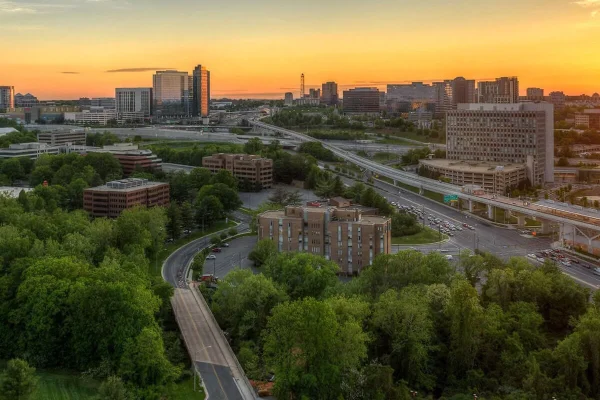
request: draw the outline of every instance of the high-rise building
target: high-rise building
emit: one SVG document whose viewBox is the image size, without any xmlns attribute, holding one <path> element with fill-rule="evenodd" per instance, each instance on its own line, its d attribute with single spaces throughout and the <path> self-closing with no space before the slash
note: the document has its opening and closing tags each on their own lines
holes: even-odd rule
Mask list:
<svg viewBox="0 0 600 400">
<path fill-rule="evenodd" d="M 478 82 L 478 103 L 519 103 L 519 85 L 517 77 L 502 77 L 497 79 L 494 81 L 484 81 Z"/>
<path fill-rule="evenodd" d="M 473 103 L 477 102 L 476 89 L 475 80 L 468 80 L 463 77 L 456 77 L 452 82 L 452 102 L 455 107 L 457 104 L 466 103 Z"/>
<path fill-rule="evenodd" d="M 293 93 L 291 92 L 286 92 L 285 94 L 284 101 L 284 105 L 287 106 L 293 106 Z"/>
<path fill-rule="evenodd" d="M 378 115 L 380 112 L 380 96 L 378 88 L 360 87 L 343 92 L 343 110 L 345 114 L 365 114 Z"/>
<path fill-rule="evenodd" d="M 404 102 L 430 102 L 434 100 L 435 96 L 435 90 L 432 85 L 424 84 L 421 82 L 413 82 L 410 84 L 387 84 L 387 99 Z"/>
<path fill-rule="evenodd" d="M 435 115 L 436 117 L 441 118 L 445 116 L 448 111 L 452 110 L 454 105 L 453 98 L 453 80 L 446 80 L 441 82 L 433 82 L 432 84 L 434 91 Z"/>
<path fill-rule="evenodd" d="M 544 89 L 540 88 L 527 88 L 526 91 L 527 96 L 527 100 L 534 101 L 543 101 L 544 99 Z"/>
<path fill-rule="evenodd" d="M 148 118 L 152 115 L 152 106 L 153 102 L 152 95 L 152 88 L 118 88 L 115 90 L 116 98 L 116 105 L 117 119 L 120 121 L 139 121 Z"/>
<path fill-rule="evenodd" d="M 0 86 L 0 112 L 6 112 L 11 109 L 15 108 L 14 101 L 14 86 Z"/>
<path fill-rule="evenodd" d="M 309 91 L 309 98 L 314 99 L 320 99 L 321 93 L 321 89 L 310 88 Z"/>
<path fill-rule="evenodd" d="M 258 240 L 264 239 L 273 241 L 280 252 L 289 251 L 299 251 L 321 256 L 338 264 L 342 273 L 350 275 L 359 274 L 361 270 L 372 264 L 374 259 L 381 254 L 389 254 L 391 250 L 391 222 L 390 218 L 380 216 L 364 215 L 360 209 L 353 208 L 287 206 L 284 211 L 268 211 L 258 215 Z"/>
<path fill-rule="evenodd" d="M 160 117 L 184 117 L 190 115 L 190 88 L 189 86 L 190 80 L 187 72 L 170 70 L 158 71 L 153 75 L 153 88 L 154 106 L 153 108 L 154 114 Z"/>
<path fill-rule="evenodd" d="M 565 94 L 561 91 L 554 91 L 549 94 L 549 96 L 548 101 L 553 104 L 556 109 L 561 109 L 565 107 L 566 98 Z"/>
<path fill-rule="evenodd" d="M 209 116 L 210 106 L 210 72 L 203 65 L 197 65 L 194 70 L 192 75 L 193 77 L 192 96 L 193 98 L 192 115 L 197 117 L 206 118 Z"/>
<path fill-rule="evenodd" d="M 28 93 L 24 95 L 20 93 L 17 93 L 14 97 L 15 108 L 26 107 L 32 107 L 38 104 L 39 100 L 34 96 L 32 94 Z"/>
<path fill-rule="evenodd" d="M 447 148 L 447 158 L 451 160 L 464 160 L 525 164 L 527 169 L 527 176 L 532 186 L 554 181 L 554 109 L 552 104 L 544 102 L 538 103 L 527 102 L 508 104 L 459 104 L 457 110 L 448 111 L 446 122 Z"/>
<path fill-rule="evenodd" d="M 322 90 L 321 94 L 322 94 L 321 100 L 323 104 L 330 105 L 337 105 L 338 101 L 338 86 L 336 82 L 327 82 L 322 84 Z"/>
</svg>

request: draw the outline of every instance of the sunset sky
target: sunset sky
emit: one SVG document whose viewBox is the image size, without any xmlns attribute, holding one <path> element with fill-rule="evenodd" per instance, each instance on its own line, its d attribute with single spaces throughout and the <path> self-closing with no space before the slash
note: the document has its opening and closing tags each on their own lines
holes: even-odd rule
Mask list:
<svg viewBox="0 0 600 400">
<path fill-rule="evenodd" d="M 329 80 L 337 81 L 342 87 L 375 86 L 416 80 L 429 81 L 463 76 L 469 79 L 484 79 L 510 75 L 518 75 L 522 93 L 532 86 L 574 94 L 600 92 L 600 0 L 432 0 L 419 2 L 402 0 L 168 0 L 0 0 L 0 85 L 13 85 L 18 93 L 30 92 L 42 99 L 72 99 L 81 97 L 114 96 L 114 87 L 150 87 L 154 69 L 171 68 L 191 72 L 196 63 L 206 65 L 211 72 L 212 97 L 229 96 L 239 98 L 258 97 L 281 98 L 286 91 L 299 92 L 300 73 L 305 73 L 308 88 Z M 106 72 L 132 69 L 139 72 Z"/>
</svg>

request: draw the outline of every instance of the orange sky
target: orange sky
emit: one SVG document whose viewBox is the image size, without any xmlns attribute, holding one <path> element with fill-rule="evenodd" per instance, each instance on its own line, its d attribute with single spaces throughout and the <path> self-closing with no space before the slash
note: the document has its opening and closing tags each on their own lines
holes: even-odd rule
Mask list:
<svg viewBox="0 0 600 400">
<path fill-rule="evenodd" d="M 424 4 L 408 4 L 403 0 L 306 0 L 302 2 L 224 0 L 208 3 L 192 0 L 53 0 L 23 1 L 0 1 L 0 30 L 3 34 L 0 62 L 0 85 L 13 85 L 18 93 L 30 92 L 42 99 L 70 99 L 82 97 L 114 96 L 114 87 L 152 86 L 152 71 L 110 73 L 105 71 L 132 68 L 173 68 L 190 72 L 196 64 L 206 65 L 211 71 L 212 96 L 281 98 L 286 91 L 299 92 L 299 74 L 305 73 L 307 86 L 318 85 L 328 80 L 351 86 L 376 86 L 403 81 L 445 79 L 463 76 L 472 80 L 518 75 L 522 92 L 532 86 L 574 94 L 600 92 L 600 54 L 596 42 L 600 41 L 600 0 L 516 0 L 492 1 L 458 0 L 452 1 L 430 0 Z"/>
</svg>

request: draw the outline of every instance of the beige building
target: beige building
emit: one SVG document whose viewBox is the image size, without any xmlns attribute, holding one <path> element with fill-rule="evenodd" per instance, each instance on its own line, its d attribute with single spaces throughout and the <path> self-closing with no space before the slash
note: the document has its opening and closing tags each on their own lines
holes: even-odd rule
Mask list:
<svg viewBox="0 0 600 400">
<path fill-rule="evenodd" d="M 241 180 L 245 179 L 253 183 L 259 183 L 262 188 L 271 188 L 273 183 L 273 162 L 271 159 L 263 158 L 257 155 L 235 154 L 225 154 L 221 153 L 204 157 L 202 161 L 202 166 L 209 169 L 213 174 L 224 168 L 231 172 L 233 176 Z"/>
<path fill-rule="evenodd" d="M 43 143 L 54 146 L 69 144 L 86 144 L 86 132 L 82 129 L 71 129 L 71 130 L 48 132 L 40 132 L 38 135 L 38 142 Z"/>
<path fill-rule="evenodd" d="M 289 206 L 285 210 L 264 212 L 258 216 L 258 239 L 269 239 L 276 243 L 279 251 L 295 251 L 306 252 L 324 257 L 329 260 L 336 262 L 340 267 L 340 273 L 352 275 L 360 273 L 362 269 L 372 264 L 376 256 L 380 254 L 389 254 L 391 250 L 391 222 L 390 218 L 378 216 L 364 216 L 360 210 L 352 208 L 342 209 L 327 206 L 323 207 Z"/>
<path fill-rule="evenodd" d="M 514 187 L 527 178 L 527 172 L 525 164 L 501 164 L 488 162 L 468 161 L 441 159 L 433 159 L 431 160 L 420 160 L 419 164 L 432 172 L 437 172 L 441 176 L 449 179 L 452 184 L 463 186 L 466 185 L 475 185 L 482 188 L 487 193 L 505 194 L 507 188 Z"/>
</svg>

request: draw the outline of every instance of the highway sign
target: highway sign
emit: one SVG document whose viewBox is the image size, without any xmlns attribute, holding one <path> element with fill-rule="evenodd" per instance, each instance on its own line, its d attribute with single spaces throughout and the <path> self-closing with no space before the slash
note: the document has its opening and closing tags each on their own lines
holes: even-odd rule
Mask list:
<svg viewBox="0 0 600 400">
<path fill-rule="evenodd" d="M 458 199 L 458 195 L 444 195 L 444 202 L 447 203 L 453 201 L 457 201 Z"/>
</svg>

